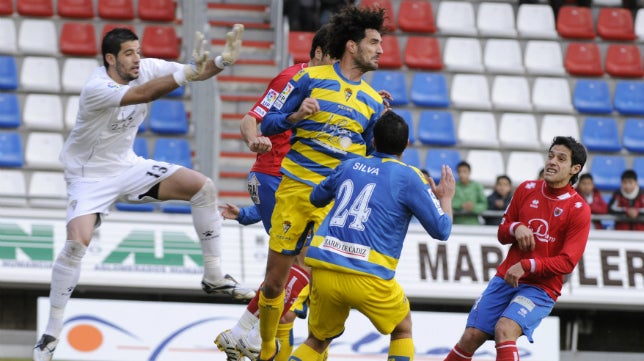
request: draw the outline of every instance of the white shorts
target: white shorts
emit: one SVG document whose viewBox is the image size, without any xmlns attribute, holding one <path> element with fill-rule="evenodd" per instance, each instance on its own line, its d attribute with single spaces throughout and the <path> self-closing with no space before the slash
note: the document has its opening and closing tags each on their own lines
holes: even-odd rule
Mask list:
<svg viewBox="0 0 644 361">
<path fill-rule="evenodd" d="M 98 178 L 75 178 L 67 179 L 67 193 L 68 199 L 66 220 L 68 224 L 72 219 L 83 215 L 97 213 L 98 217 L 96 227 L 100 225 L 102 216 L 109 214 L 109 209 L 118 199 L 131 203 L 145 203 L 158 201 L 156 199 L 142 196 L 156 184 L 169 177 L 183 166 L 154 160 L 141 158 L 141 161 L 124 171 L 112 177 Z"/>
</svg>

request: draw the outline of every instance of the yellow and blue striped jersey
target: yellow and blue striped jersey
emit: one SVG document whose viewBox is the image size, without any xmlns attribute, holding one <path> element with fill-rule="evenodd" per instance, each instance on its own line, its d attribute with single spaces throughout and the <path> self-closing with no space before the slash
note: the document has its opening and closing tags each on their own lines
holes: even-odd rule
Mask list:
<svg viewBox="0 0 644 361">
<path fill-rule="evenodd" d="M 343 160 L 372 153 L 373 126 L 384 110 L 382 97 L 364 80 L 356 82 L 345 79 L 340 70 L 339 63 L 330 65 L 305 68 L 296 74 L 288 83 L 264 118 L 261 124 L 262 135 L 270 136 L 292 128 L 291 148 L 282 162 L 281 173 L 295 180 L 314 186 L 324 179 Z M 297 111 L 303 100 L 310 97 L 317 99 L 321 109 L 309 117 L 294 124 L 286 120 L 289 115 Z"/>
</svg>

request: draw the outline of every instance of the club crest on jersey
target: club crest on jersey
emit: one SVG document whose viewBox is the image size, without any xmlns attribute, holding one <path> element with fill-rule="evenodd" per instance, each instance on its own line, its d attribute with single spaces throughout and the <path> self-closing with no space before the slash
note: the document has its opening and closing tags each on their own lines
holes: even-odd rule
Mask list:
<svg viewBox="0 0 644 361">
<path fill-rule="evenodd" d="M 349 88 L 345 88 L 344 92 L 345 96 L 345 101 L 348 101 L 351 97 L 353 93 L 353 91 Z"/>
<path fill-rule="evenodd" d="M 563 212 L 563 209 L 559 207 L 555 207 L 554 212 L 554 216 L 556 217 L 560 216 Z"/>
<path fill-rule="evenodd" d="M 292 226 L 290 221 L 284 221 L 283 224 L 283 231 L 285 234 L 290 230 L 291 226 Z"/>
</svg>

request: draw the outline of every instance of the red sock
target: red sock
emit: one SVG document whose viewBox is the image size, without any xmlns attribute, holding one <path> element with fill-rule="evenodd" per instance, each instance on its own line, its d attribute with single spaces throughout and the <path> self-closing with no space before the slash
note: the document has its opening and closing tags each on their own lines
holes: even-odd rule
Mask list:
<svg viewBox="0 0 644 361">
<path fill-rule="evenodd" d="M 472 359 L 472 354 L 470 354 L 464 351 L 456 344 L 444 360 L 445 361 L 467 361 Z"/>
<path fill-rule="evenodd" d="M 260 293 L 259 289 L 258 289 L 255 296 L 250 302 L 247 306 L 247 308 L 246 308 L 250 313 L 255 315 L 259 317 L 259 310 L 258 306 L 259 294 Z"/>
<path fill-rule="evenodd" d="M 496 361 L 519 361 L 519 355 L 518 350 L 516 346 L 516 341 L 505 341 L 507 342 L 500 343 L 495 346 L 497 353 Z"/>
</svg>

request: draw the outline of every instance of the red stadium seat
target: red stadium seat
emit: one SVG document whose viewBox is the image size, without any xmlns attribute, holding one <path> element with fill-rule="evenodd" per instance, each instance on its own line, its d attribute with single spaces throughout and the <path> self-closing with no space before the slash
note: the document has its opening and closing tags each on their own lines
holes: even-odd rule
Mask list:
<svg viewBox="0 0 644 361">
<path fill-rule="evenodd" d="M 63 24 L 61 32 L 60 47 L 61 52 L 66 55 L 91 56 L 95 56 L 97 53 L 97 46 L 94 26 L 90 23 L 67 22 Z"/>
<path fill-rule="evenodd" d="M 606 72 L 612 76 L 617 77 L 642 77 L 644 74 L 640 52 L 637 45 L 627 44 L 610 44 L 606 52 L 605 65 Z"/>
<path fill-rule="evenodd" d="M 398 25 L 402 31 L 408 32 L 427 33 L 432 33 L 436 32 L 436 28 L 432 6 L 430 2 L 425 0 L 402 0 L 400 4 L 398 19 Z"/>
<path fill-rule="evenodd" d="M 174 0 L 138 0 L 138 16 L 141 20 L 162 22 L 175 20 L 176 14 L 176 4 Z"/>
<path fill-rule="evenodd" d="M 74 18 L 79 18 L 88 19 L 94 17 L 94 9 L 93 0 L 58 0 L 57 7 L 57 12 L 59 16 L 63 17 Z"/>
<path fill-rule="evenodd" d="M 604 72 L 601 61 L 601 53 L 599 47 L 596 43 L 570 43 L 567 48 L 565 57 L 564 66 L 568 73 L 572 75 L 585 76 L 602 76 Z"/>
<path fill-rule="evenodd" d="M 13 14 L 14 9 L 13 8 L 13 0 L 0 0 L 0 15 L 9 15 Z"/>
<path fill-rule="evenodd" d="M 397 36 L 393 35 L 383 35 L 382 38 L 382 43 L 383 53 L 379 59 L 379 68 L 383 68 L 396 69 L 402 67 L 402 63 L 401 54 L 400 48 Z"/>
<path fill-rule="evenodd" d="M 600 37 L 605 40 L 623 40 L 630 41 L 635 39 L 634 26 L 633 18 L 630 10 L 623 8 L 601 8 L 599 14 L 597 24 L 597 32 Z"/>
<path fill-rule="evenodd" d="M 134 19 L 134 9 L 132 0 L 98 0 L 98 13 L 99 17 L 103 19 L 126 20 L 130 20 Z"/>
<path fill-rule="evenodd" d="M 288 40 L 289 42 L 288 47 L 288 51 L 293 57 L 294 63 L 304 63 L 310 61 L 310 51 L 313 38 L 315 34 L 314 32 L 294 31 L 290 31 Z"/>
<path fill-rule="evenodd" d="M 404 53 L 404 64 L 410 69 L 433 70 L 441 70 L 443 67 L 442 59 L 439 42 L 436 38 L 425 36 L 409 36 L 406 45 Z"/>
<path fill-rule="evenodd" d="M 44 17 L 50 17 L 54 15 L 53 6 L 53 0 L 17 0 L 17 10 L 19 14 L 23 16 Z"/>
<path fill-rule="evenodd" d="M 392 0 L 363 0 L 359 2 L 361 7 L 377 7 L 385 9 L 385 19 L 384 26 L 387 30 L 392 31 L 396 30 L 395 17 L 395 13 L 393 7 Z"/>
<path fill-rule="evenodd" d="M 577 39 L 592 39 L 596 37 L 591 9 L 589 7 L 565 6 L 560 9 L 557 18 L 557 31 L 562 38 Z"/>
<path fill-rule="evenodd" d="M 141 49 L 144 56 L 149 57 L 153 57 L 165 59 L 176 59 L 180 56 L 179 43 L 176 31 L 173 26 L 157 26 L 147 25 L 144 30 L 141 42 Z"/>
<path fill-rule="evenodd" d="M 101 35 L 101 41 L 103 40 L 102 39 L 107 33 L 113 29 L 118 28 L 127 28 L 136 33 L 136 29 L 133 25 L 127 24 L 115 24 L 109 23 L 111 24 L 105 24 L 103 27 Z"/>
</svg>

